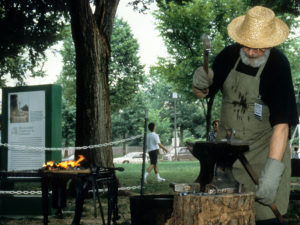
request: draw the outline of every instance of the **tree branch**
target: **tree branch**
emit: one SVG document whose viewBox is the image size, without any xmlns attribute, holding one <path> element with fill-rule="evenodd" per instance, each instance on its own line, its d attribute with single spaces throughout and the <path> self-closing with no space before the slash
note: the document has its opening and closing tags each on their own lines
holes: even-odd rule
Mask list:
<svg viewBox="0 0 300 225">
<path fill-rule="evenodd" d="M 104 34 L 109 44 L 112 32 L 114 19 L 117 9 L 120 0 L 98 0 L 96 1 L 95 2 L 95 11 L 94 16 L 99 30 L 101 34 Z"/>
</svg>

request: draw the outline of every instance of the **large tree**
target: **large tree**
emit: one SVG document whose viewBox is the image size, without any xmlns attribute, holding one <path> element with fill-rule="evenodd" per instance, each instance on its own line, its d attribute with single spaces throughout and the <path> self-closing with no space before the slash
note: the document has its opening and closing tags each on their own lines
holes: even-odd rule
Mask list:
<svg viewBox="0 0 300 225">
<path fill-rule="evenodd" d="M 23 31 L 25 35 L 23 39 L 35 40 L 32 45 L 35 51 L 26 51 L 26 49 L 18 48 L 10 55 L 17 55 L 25 51 L 30 55 L 35 55 L 35 52 L 42 53 L 49 44 L 45 39 L 53 34 L 58 34 L 57 29 L 47 29 L 47 26 L 41 27 L 36 25 L 48 24 L 63 24 L 62 16 L 69 12 L 71 20 L 72 34 L 75 45 L 76 59 L 76 84 L 77 96 L 76 103 L 77 107 L 76 126 L 76 146 L 83 146 L 111 142 L 112 138 L 111 133 L 111 128 L 109 90 L 108 69 L 111 51 L 110 46 L 111 37 L 114 19 L 119 0 L 46 0 L 42 1 L 36 0 L 9 0 L 0 2 L 1 15 L 0 19 L 2 23 L 13 21 L 15 16 L 21 15 L 15 23 L 8 27 L 5 35 L 9 34 L 10 30 L 16 30 Z M 102 166 L 112 166 L 112 155 L 111 146 L 109 146 L 88 151 L 80 152 L 87 157 L 88 161 L 91 165 Z M 153 0 L 141 0 L 132 2 L 136 6 L 142 2 L 142 7 Z M 19 40 L 19 38 L 10 43 L 7 48 L 8 52 Z M 8 11 L 12 13 L 2 14 Z M 32 23 L 24 23 L 25 20 Z M 49 16 L 49 20 L 44 19 Z M 34 39 L 34 35 L 39 38 Z M 22 42 L 19 46 L 23 46 Z"/>
<path fill-rule="evenodd" d="M 123 19 L 115 18 L 114 27 L 110 44 L 111 48 L 111 58 L 109 66 L 109 81 L 110 99 L 112 107 L 112 112 L 119 114 L 120 109 L 125 108 L 132 100 L 137 93 L 140 85 L 143 83 L 144 72 L 138 56 L 138 51 L 139 47 L 136 39 L 134 38 L 129 25 Z M 76 81 L 75 58 L 75 53 L 74 44 L 71 36 L 68 36 L 63 43 L 63 49 L 60 51 L 63 59 L 63 66 L 62 71 L 57 82 L 63 87 L 63 121 L 68 121 L 68 123 L 63 122 L 63 135 L 66 145 L 72 144 L 75 139 L 75 129 L 72 129 L 76 123 L 75 119 L 76 107 Z"/>
</svg>

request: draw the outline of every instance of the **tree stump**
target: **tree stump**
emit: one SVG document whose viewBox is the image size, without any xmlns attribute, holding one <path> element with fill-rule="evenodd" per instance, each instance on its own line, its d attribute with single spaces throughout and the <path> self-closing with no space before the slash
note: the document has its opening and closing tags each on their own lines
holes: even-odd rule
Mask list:
<svg viewBox="0 0 300 225">
<path fill-rule="evenodd" d="M 254 193 L 240 193 L 238 194 L 207 195 L 191 194 L 183 195 L 175 194 L 174 198 L 173 207 L 173 212 L 171 218 L 164 225 L 255 225 L 254 197 Z"/>
</svg>

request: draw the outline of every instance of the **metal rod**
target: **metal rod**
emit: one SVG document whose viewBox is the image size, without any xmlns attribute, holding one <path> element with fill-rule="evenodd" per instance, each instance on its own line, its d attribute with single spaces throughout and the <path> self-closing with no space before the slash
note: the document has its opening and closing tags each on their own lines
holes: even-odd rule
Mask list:
<svg viewBox="0 0 300 225">
<path fill-rule="evenodd" d="M 97 218 L 97 213 L 96 200 L 96 196 L 95 183 L 95 179 L 93 176 L 92 180 L 92 184 L 93 194 L 93 199 L 94 213 L 94 218 Z M 94 175 L 95 174 L 91 175 L 94 176 Z"/>
<path fill-rule="evenodd" d="M 147 137 L 147 130 L 148 116 L 148 112 L 146 109 L 145 113 L 145 117 L 144 132 L 143 149 L 143 157 L 142 170 L 141 183 L 141 187 L 140 194 L 143 195 L 144 195 L 144 181 L 145 167 L 146 151 L 147 145 L 146 141 Z"/>
<path fill-rule="evenodd" d="M 174 98 L 174 128 L 175 142 L 174 140 L 175 144 L 175 160 L 178 161 L 177 146 L 177 126 L 176 121 L 177 123 L 176 118 L 176 98 Z"/>
<path fill-rule="evenodd" d="M 259 184 L 259 180 L 257 175 L 250 164 L 246 157 L 242 154 L 239 154 L 239 158 L 241 162 L 247 171 L 254 183 L 257 185 Z M 269 204 L 269 206 L 276 217 L 281 224 L 284 224 L 284 220 L 277 207 L 273 202 L 270 206 Z"/>
<path fill-rule="evenodd" d="M 102 220 L 102 224 L 105 225 L 105 221 L 103 209 L 100 199 L 100 194 L 98 190 L 99 189 L 96 179 L 96 174 L 91 175 L 94 177 L 92 177 L 93 181 L 93 193 L 94 191 L 97 198 L 99 206 L 99 208 Z"/>
</svg>

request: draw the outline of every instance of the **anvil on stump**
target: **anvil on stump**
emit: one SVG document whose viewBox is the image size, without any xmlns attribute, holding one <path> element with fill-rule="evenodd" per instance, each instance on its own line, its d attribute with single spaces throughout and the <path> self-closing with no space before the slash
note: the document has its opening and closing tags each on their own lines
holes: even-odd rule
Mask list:
<svg viewBox="0 0 300 225">
<path fill-rule="evenodd" d="M 249 150 L 249 145 L 245 143 L 238 141 L 217 141 L 213 142 L 202 142 L 188 143 L 188 147 L 191 152 L 200 162 L 200 173 L 196 181 L 200 183 L 200 190 L 207 193 L 211 194 L 228 193 L 237 193 L 241 192 L 241 184 L 238 183 L 233 176 L 232 171 L 232 166 L 234 162 L 238 159 L 241 154 L 243 154 Z"/>
<path fill-rule="evenodd" d="M 200 161 L 201 167 L 200 173 L 196 182 L 200 184 L 200 192 L 195 191 L 185 190 L 177 192 L 175 190 L 172 215 L 164 225 L 180 225 L 184 224 L 195 225 L 246 225 L 255 225 L 254 200 L 254 193 L 250 192 L 248 193 L 241 189 L 239 184 L 234 178 L 232 172 L 232 164 L 242 155 L 250 149 L 247 144 L 227 139 L 226 141 L 214 142 L 198 142 L 191 144 L 189 142 L 188 146 L 193 155 Z M 175 187 L 181 188 L 177 185 Z"/>
</svg>

